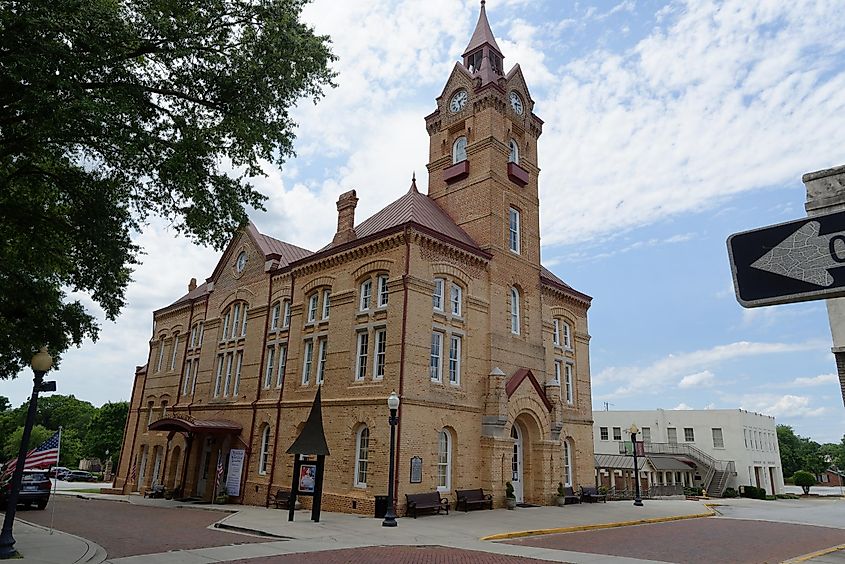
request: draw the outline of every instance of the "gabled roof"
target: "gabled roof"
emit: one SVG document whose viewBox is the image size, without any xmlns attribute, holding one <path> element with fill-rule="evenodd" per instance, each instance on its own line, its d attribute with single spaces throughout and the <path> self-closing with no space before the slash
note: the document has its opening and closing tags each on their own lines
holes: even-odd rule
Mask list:
<svg viewBox="0 0 845 564">
<path fill-rule="evenodd" d="M 506 393 L 509 399 L 513 395 L 523 381 L 528 380 L 531 384 L 543 403 L 550 413 L 553 409 L 553 406 L 542 387 L 529 368 L 521 368 L 516 371 L 506 383 L 505 388 Z"/>
<path fill-rule="evenodd" d="M 252 237 L 260 251 L 265 254 L 265 259 L 275 259 L 279 260 L 279 267 L 284 267 L 297 260 L 298 260 L 314 253 L 311 251 L 274 238 L 259 232 L 254 224 L 250 221 L 247 227 L 247 231 Z"/>
<path fill-rule="evenodd" d="M 540 279 L 542 283 L 555 287 L 584 301 L 588 304 L 592 301 L 592 297 L 577 290 L 576 290 L 566 283 L 547 268 L 541 265 Z"/>
<path fill-rule="evenodd" d="M 184 295 L 174 302 L 170 304 L 163 309 L 185 302 L 191 301 L 208 294 L 208 283 L 203 283 L 193 290 Z"/>
<path fill-rule="evenodd" d="M 491 29 L 486 15 L 485 4 L 485 0 L 482 0 L 479 18 L 474 32 L 464 52 L 463 57 L 480 47 L 486 43 L 493 47 L 502 56 L 502 52 L 497 44 Z"/>
</svg>

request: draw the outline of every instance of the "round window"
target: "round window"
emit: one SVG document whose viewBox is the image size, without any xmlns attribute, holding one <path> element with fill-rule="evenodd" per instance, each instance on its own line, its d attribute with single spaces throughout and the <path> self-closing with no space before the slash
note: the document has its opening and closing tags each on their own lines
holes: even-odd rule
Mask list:
<svg viewBox="0 0 845 564">
<path fill-rule="evenodd" d="M 245 251 L 242 251 L 238 256 L 236 262 L 236 269 L 239 273 L 243 271 L 245 267 L 247 260 L 247 256 Z"/>
</svg>

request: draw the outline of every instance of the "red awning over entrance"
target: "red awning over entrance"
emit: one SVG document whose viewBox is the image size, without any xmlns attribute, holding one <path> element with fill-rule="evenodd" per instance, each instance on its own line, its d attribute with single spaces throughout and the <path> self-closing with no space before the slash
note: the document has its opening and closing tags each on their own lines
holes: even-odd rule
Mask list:
<svg viewBox="0 0 845 564">
<path fill-rule="evenodd" d="M 186 417 L 167 417 L 156 420 L 148 426 L 150 431 L 178 432 L 203 433 L 210 434 L 237 434 L 242 430 L 242 426 L 238 423 L 228 420 L 203 420 Z"/>
</svg>

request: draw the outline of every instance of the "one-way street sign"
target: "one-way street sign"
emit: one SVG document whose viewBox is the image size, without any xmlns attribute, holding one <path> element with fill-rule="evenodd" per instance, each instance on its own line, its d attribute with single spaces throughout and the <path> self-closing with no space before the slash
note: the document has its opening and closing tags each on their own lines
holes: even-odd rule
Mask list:
<svg viewBox="0 0 845 564">
<path fill-rule="evenodd" d="M 727 243 L 736 294 L 739 303 L 747 308 L 845 296 L 845 211 L 785 223 L 735 234 L 728 238 Z"/>
</svg>

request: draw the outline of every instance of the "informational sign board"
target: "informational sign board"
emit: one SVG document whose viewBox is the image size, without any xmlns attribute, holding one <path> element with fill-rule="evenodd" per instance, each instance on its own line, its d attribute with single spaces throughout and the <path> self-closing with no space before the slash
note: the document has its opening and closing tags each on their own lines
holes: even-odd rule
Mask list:
<svg viewBox="0 0 845 564">
<path fill-rule="evenodd" d="M 410 483 L 422 483 L 422 458 L 418 456 L 413 456 L 410 461 Z"/>
<path fill-rule="evenodd" d="M 228 472 L 226 482 L 226 490 L 229 496 L 236 497 L 240 497 L 240 489 L 245 453 L 245 449 L 231 449 L 229 452 L 229 457 Z"/>
<path fill-rule="evenodd" d="M 845 296 L 845 212 L 838 212 L 784 223 L 731 235 L 727 241 L 728 250 L 737 299 L 742 306 L 747 308 Z"/>
</svg>

